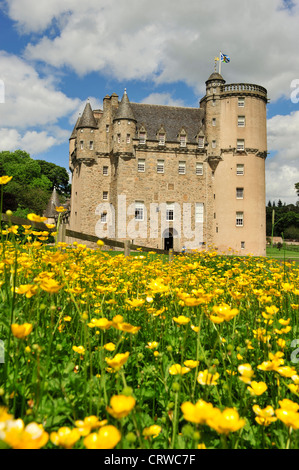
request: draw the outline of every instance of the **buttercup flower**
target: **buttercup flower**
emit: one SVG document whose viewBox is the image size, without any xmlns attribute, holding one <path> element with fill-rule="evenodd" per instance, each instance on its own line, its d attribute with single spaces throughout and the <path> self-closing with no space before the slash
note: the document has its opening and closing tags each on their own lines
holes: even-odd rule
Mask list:
<svg viewBox="0 0 299 470">
<path fill-rule="evenodd" d="M 2 430 L 2 432 L 0 427 L 1 436 L 2 440 L 8 444 L 11 448 L 16 449 L 39 449 L 43 447 L 47 444 L 49 437 L 48 433 L 44 431 L 43 426 L 33 422 L 25 426 L 22 419 L 18 419 L 16 420 L 8 420 Z"/>
<path fill-rule="evenodd" d="M 82 436 L 87 436 L 93 429 L 98 428 L 107 424 L 107 419 L 100 421 L 96 416 L 92 415 L 91 416 L 85 417 L 84 420 L 77 420 L 75 421 L 75 425 L 78 429 L 79 431 Z"/>
<path fill-rule="evenodd" d="M 220 434 L 228 434 L 231 432 L 235 432 L 242 428 L 246 423 L 244 419 L 240 418 L 238 413 L 236 409 L 231 408 L 227 408 L 222 412 L 217 409 L 216 413 L 212 417 L 207 420 L 207 424 L 215 430 Z"/>
<path fill-rule="evenodd" d="M 151 425 L 151 426 L 144 428 L 143 432 L 142 434 L 146 437 L 151 437 L 155 438 L 158 436 L 162 429 L 161 426 L 157 425 Z"/>
<path fill-rule="evenodd" d="M 50 439 L 51 441 L 54 445 L 62 447 L 66 449 L 71 449 L 80 438 L 81 434 L 78 428 L 75 428 L 71 429 L 65 426 L 60 428 L 57 432 L 52 432 L 50 435 Z"/>
<path fill-rule="evenodd" d="M 1 177 L 0 178 L 0 185 L 4 185 L 8 183 L 13 177 L 11 176 L 3 176 Z"/>
<path fill-rule="evenodd" d="M 16 338 L 22 339 L 28 336 L 31 332 L 33 328 L 33 325 L 29 323 L 25 323 L 20 325 L 18 324 L 12 324 L 11 326 L 11 330 L 13 334 Z"/>
<path fill-rule="evenodd" d="M 212 374 L 208 372 L 207 368 L 206 370 L 202 371 L 200 371 L 197 378 L 197 382 L 202 385 L 217 385 L 217 381 L 219 377 L 219 373 Z"/>
<path fill-rule="evenodd" d="M 179 364 L 175 364 L 170 367 L 169 368 L 169 373 L 172 375 L 183 375 L 189 372 L 191 369 L 187 367 L 183 367 Z"/>
<path fill-rule="evenodd" d="M 115 418 L 119 419 L 128 415 L 133 408 L 134 408 L 136 401 L 133 396 L 119 395 L 113 395 L 110 401 L 110 408 L 108 405 L 106 408 L 109 414 L 110 414 Z"/>
<path fill-rule="evenodd" d="M 259 396 L 263 394 L 267 389 L 268 388 L 266 384 L 264 382 L 260 382 L 252 381 L 251 384 L 251 386 L 247 387 L 247 388 L 251 394 L 251 395 L 255 395 Z"/>
<path fill-rule="evenodd" d="M 180 325 L 185 325 L 189 323 L 190 322 L 190 318 L 180 315 L 182 316 L 177 317 L 173 317 L 173 321 L 174 321 Z"/>
<path fill-rule="evenodd" d="M 262 409 L 257 405 L 253 405 L 253 410 L 256 415 L 255 419 L 257 423 L 263 426 L 267 426 L 276 421 L 277 419 L 274 415 L 274 410 L 272 406 L 270 406 L 270 405 L 263 409 Z"/>
<path fill-rule="evenodd" d="M 121 439 L 121 434 L 115 426 L 111 425 L 107 425 L 100 428 L 98 432 L 90 434 L 84 439 L 84 444 L 87 449 L 112 449 L 118 444 Z"/>
<path fill-rule="evenodd" d="M 131 353 L 127 352 L 125 353 L 117 353 L 115 357 L 111 359 L 107 357 L 105 359 L 108 365 L 111 367 L 115 370 L 119 370 L 127 361 L 130 354 Z"/>
<path fill-rule="evenodd" d="M 216 412 L 216 410 L 211 403 L 208 403 L 201 399 L 194 405 L 190 402 L 185 402 L 181 405 L 181 409 L 183 413 L 185 420 L 195 423 L 200 424 L 206 424 L 208 419 L 212 417 Z"/>
</svg>

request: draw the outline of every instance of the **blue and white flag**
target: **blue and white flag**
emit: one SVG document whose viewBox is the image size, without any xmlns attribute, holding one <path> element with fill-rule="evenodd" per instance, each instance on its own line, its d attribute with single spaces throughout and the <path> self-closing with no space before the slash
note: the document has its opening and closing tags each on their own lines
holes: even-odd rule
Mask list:
<svg viewBox="0 0 299 470">
<path fill-rule="evenodd" d="M 221 51 L 220 54 L 220 61 L 222 62 L 229 63 L 230 61 L 230 57 L 228 55 L 224 54 Z"/>
</svg>

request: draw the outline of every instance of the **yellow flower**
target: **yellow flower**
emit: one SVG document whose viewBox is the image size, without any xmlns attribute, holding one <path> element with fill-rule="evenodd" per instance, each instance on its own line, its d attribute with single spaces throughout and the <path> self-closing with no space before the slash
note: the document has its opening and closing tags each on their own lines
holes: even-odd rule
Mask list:
<svg viewBox="0 0 299 470">
<path fill-rule="evenodd" d="M 131 325 L 131 324 L 124 322 L 120 322 L 122 323 L 118 323 L 117 326 L 114 327 L 118 329 L 121 331 L 127 332 L 132 334 L 136 334 L 140 329 L 141 327 Z"/>
<path fill-rule="evenodd" d="M 16 420 L 10 420 L 6 422 L 1 432 L 3 435 L 2 440 L 8 444 L 11 448 L 16 449 L 39 449 L 44 446 L 45 446 L 48 441 L 49 437 L 48 433 L 44 431 L 43 426 L 33 422 L 29 424 L 25 427 L 24 423 L 21 418 Z"/>
<path fill-rule="evenodd" d="M 210 319 L 215 323 L 221 323 L 224 321 L 228 321 L 235 317 L 239 312 L 239 310 L 234 308 L 233 310 L 229 305 L 225 304 L 222 304 L 218 306 L 213 306 L 212 312 L 216 315 L 210 314 Z"/>
<path fill-rule="evenodd" d="M 92 328 L 95 327 L 97 327 L 103 330 L 105 330 L 109 329 L 112 325 L 112 321 L 110 321 L 106 318 L 102 318 L 98 319 L 93 318 L 89 324 L 88 322 L 88 326 Z"/>
<path fill-rule="evenodd" d="M 152 294 L 159 293 L 164 293 L 168 291 L 169 290 L 169 286 L 165 285 L 164 280 L 165 279 L 158 278 L 151 280 L 151 281 L 148 286 L 148 288 Z"/>
<path fill-rule="evenodd" d="M 33 328 L 33 325 L 29 323 L 25 323 L 20 325 L 18 324 L 12 324 L 11 326 L 11 330 L 13 334 L 16 338 L 22 339 L 29 335 L 31 332 Z"/>
<path fill-rule="evenodd" d="M 275 413 L 278 419 L 284 423 L 287 427 L 290 427 L 296 430 L 299 429 L 299 412 L 298 414 L 299 405 L 296 403 L 288 399 L 284 399 L 280 401 L 279 400 L 280 408 L 275 410 Z"/>
<path fill-rule="evenodd" d="M 219 377 L 219 373 L 212 374 L 208 372 L 207 368 L 205 371 L 200 371 L 197 378 L 197 382 L 202 385 L 217 385 L 217 381 Z"/>
<path fill-rule="evenodd" d="M 84 444 L 87 449 L 112 449 L 118 444 L 121 439 L 121 434 L 117 428 L 112 425 L 108 425 L 100 428 L 100 430 L 96 433 L 89 434 L 84 440 Z"/>
<path fill-rule="evenodd" d="M 57 207 L 55 208 L 56 212 L 57 212 L 61 213 L 66 211 L 66 209 L 62 206 Z"/>
<path fill-rule="evenodd" d="M 226 408 L 222 413 L 218 408 L 216 413 L 212 417 L 207 420 L 207 424 L 215 430 L 220 434 L 228 434 L 231 432 L 235 432 L 242 428 L 246 423 L 244 419 L 240 418 L 238 412 L 233 408 Z"/>
<path fill-rule="evenodd" d="M 216 411 L 212 404 L 201 399 L 199 399 L 194 406 L 191 402 L 185 402 L 181 405 L 181 409 L 183 413 L 185 420 L 195 423 L 200 424 L 206 424 L 208 419 L 211 418 Z"/>
<path fill-rule="evenodd" d="M 173 316 L 173 320 L 180 325 L 185 325 L 189 323 L 190 322 L 190 318 L 180 315 L 182 316 L 174 317 Z"/>
<path fill-rule="evenodd" d="M 157 348 L 159 343 L 155 341 L 151 342 L 148 342 L 146 348 L 152 349 L 156 349 Z"/>
<path fill-rule="evenodd" d="M 72 349 L 76 352 L 81 355 L 84 355 L 85 353 L 85 348 L 82 346 L 73 346 Z"/>
<path fill-rule="evenodd" d="M 266 384 L 267 383 L 261 382 L 252 381 L 251 384 L 251 386 L 247 387 L 247 388 L 251 394 L 251 395 L 255 395 L 259 396 L 263 394 L 267 389 L 268 388 Z"/>
<path fill-rule="evenodd" d="M 90 433 L 92 429 L 98 428 L 107 424 L 107 420 L 106 419 L 101 421 L 99 421 L 97 417 L 93 415 L 87 417 L 85 417 L 84 420 L 77 420 L 75 421 L 75 425 L 78 429 L 81 435 L 82 436 L 86 436 Z"/>
<path fill-rule="evenodd" d="M 200 299 L 193 297 L 187 297 L 183 299 L 184 304 L 187 306 L 192 307 L 197 306 L 202 303 L 201 299 Z"/>
<path fill-rule="evenodd" d="M 56 432 L 52 432 L 50 435 L 50 439 L 51 441 L 54 445 L 62 447 L 66 449 L 71 449 L 74 445 L 80 438 L 81 434 L 78 428 L 75 428 L 71 429 L 68 427 L 62 427 Z"/>
<path fill-rule="evenodd" d="M 49 293 L 57 293 L 63 286 L 61 285 L 55 280 L 51 278 L 43 278 L 40 284 L 41 289 Z"/>
<path fill-rule="evenodd" d="M 155 438 L 158 436 L 162 429 L 159 425 L 151 425 L 151 426 L 144 428 L 144 429 L 142 434 L 146 437 L 151 437 Z"/>
<path fill-rule="evenodd" d="M 169 368 L 169 373 L 172 375 L 183 375 L 189 372 L 191 369 L 187 367 L 183 367 L 179 364 L 175 364 L 170 367 Z"/>
<path fill-rule="evenodd" d="M 255 418 L 256 422 L 261 425 L 263 426 L 267 426 L 276 421 L 278 419 L 273 416 L 274 414 L 274 410 L 272 406 L 270 406 L 270 405 L 263 409 L 262 409 L 257 405 L 252 406 L 254 412 L 257 416 Z"/>
<path fill-rule="evenodd" d="M 141 307 L 144 303 L 145 301 L 142 299 L 133 299 L 131 300 L 127 299 L 126 302 L 130 305 L 132 306 L 130 307 L 136 308 Z"/>
<path fill-rule="evenodd" d="M 199 361 L 190 360 L 186 360 L 185 362 L 184 360 L 184 365 L 189 368 L 191 369 L 196 367 L 197 365 L 198 367 Z"/>
<path fill-rule="evenodd" d="M 105 243 L 101 240 L 98 240 L 97 243 L 98 246 L 103 246 L 104 244 Z"/>
<path fill-rule="evenodd" d="M 117 353 L 115 357 L 111 359 L 107 357 L 105 359 L 108 365 L 111 367 L 115 370 L 120 370 L 120 369 L 127 361 L 130 353 L 128 352 L 124 353 Z"/>
<path fill-rule="evenodd" d="M 206 445 L 203 443 L 199 443 L 197 447 L 199 449 L 206 449 Z"/>
<path fill-rule="evenodd" d="M 115 349 L 115 344 L 111 342 L 108 343 L 107 342 L 104 346 L 104 350 L 105 349 L 109 351 L 114 351 Z"/>
<path fill-rule="evenodd" d="M 11 176 L 3 176 L 1 177 L 0 178 L 0 185 L 4 185 L 8 183 L 13 177 Z"/>
<path fill-rule="evenodd" d="M 238 370 L 241 375 L 242 376 L 238 378 L 246 384 L 250 384 L 251 383 L 251 379 L 254 375 L 254 372 L 250 364 L 246 363 L 247 364 L 242 364 L 238 366 Z"/>
<path fill-rule="evenodd" d="M 122 394 L 120 395 L 115 395 L 111 397 L 110 402 L 110 408 L 108 405 L 106 408 L 109 414 L 110 414 L 115 418 L 119 419 L 128 415 L 134 407 L 136 403 L 135 397 L 123 395 Z"/>
<path fill-rule="evenodd" d="M 31 213 L 27 215 L 27 218 L 31 221 L 39 223 L 44 222 L 47 220 L 47 217 L 42 217 L 33 213 Z"/>
<path fill-rule="evenodd" d="M 30 298 L 37 293 L 38 286 L 32 284 L 28 284 L 26 285 L 20 285 L 19 287 L 15 287 L 15 292 L 18 294 L 25 294 L 26 296 L 26 298 Z"/>
</svg>

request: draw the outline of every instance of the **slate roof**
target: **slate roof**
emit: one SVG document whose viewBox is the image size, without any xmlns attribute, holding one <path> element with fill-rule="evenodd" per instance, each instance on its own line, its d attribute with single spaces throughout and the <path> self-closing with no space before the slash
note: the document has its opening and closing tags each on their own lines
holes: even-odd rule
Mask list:
<svg viewBox="0 0 299 470">
<path fill-rule="evenodd" d="M 54 218 L 56 215 L 57 217 L 56 207 L 58 207 L 61 205 L 55 186 L 45 211 L 44 213 L 44 216 L 50 218 Z"/>
<path fill-rule="evenodd" d="M 177 141 L 179 134 L 183 127 L 187 134 L 187 141 L 196 143 L 196 138 L 203 125 L 202 121 L 204 118 L 204 110 L 199 108 L 175 107 L 171 106 L 134 103 L 129 103 L 137 122 L 137 130 L 139 130 L 143 125 L 146 131 L 148 140 L 157 140 L 157 135 L 162 126 L 163 126 L 166 133 L 166 141 Z"/>
<path fill-rule="evenodd" d="M 84 110 L 78 124 L 77 123 L 77 128 L 97 128 L 97 124 L 90 104 L 89 101 L 88 101 L 85 106 Z"/>
<path fill-rule="evenodd" d="M 130 104 L 130 102 L 127 94 L 125 90 L 122 99 L 116 112 L 114 118 L 114 120 L 126 119 L 135 121 L 136 120 Z"/>
<path fill-rule="evenodd" d="M 217 73 L 218 72 L 213 72 L 210 76 L 206 82 L 213 80 L 222 80 L 224 83 L 225 81 L 221 74 Z"/>
</svg>

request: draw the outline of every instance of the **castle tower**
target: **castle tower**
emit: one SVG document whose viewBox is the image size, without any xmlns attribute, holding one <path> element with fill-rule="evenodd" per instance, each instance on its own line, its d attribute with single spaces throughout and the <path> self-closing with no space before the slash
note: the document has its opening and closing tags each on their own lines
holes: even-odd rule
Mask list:
<svg viewBox="0 0 299 470">
<path fill-rule="evenodd" d="M 227 85 L 221 75 L 214 72 L 206 82 L 206 95 L 201 101 L 201 106 L 205 106 L 206 116 L 206 138 L 208 142 L 208 162 L 213 170 L 214 224 L 214 242 L 219 251 L 227 252 L 229 248 L 238 253 L 245 254 L 265 255 L 266 244 L 265 209 L 265 159 L 267 155 L 266 118 L 267 90 L 259 85 L 241 83 Z"/>
</svg>

